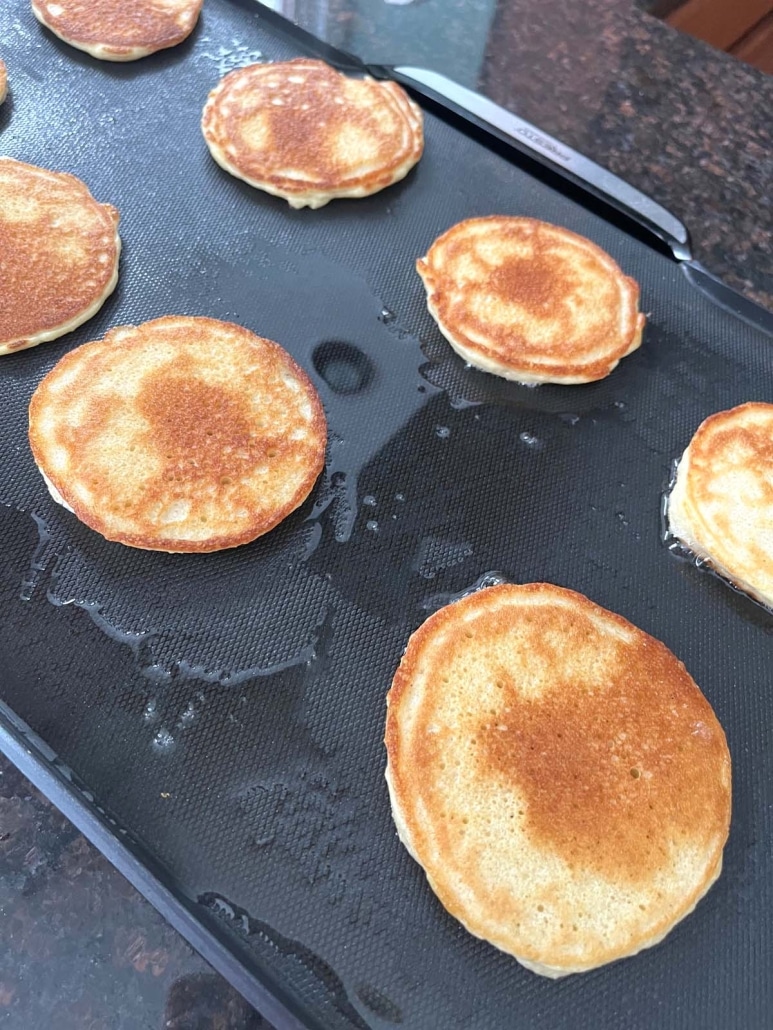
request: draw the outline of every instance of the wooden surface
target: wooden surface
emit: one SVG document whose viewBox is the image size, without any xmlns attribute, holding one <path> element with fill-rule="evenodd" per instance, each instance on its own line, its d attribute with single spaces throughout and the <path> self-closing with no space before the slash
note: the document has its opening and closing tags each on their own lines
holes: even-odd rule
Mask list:
<svg viewBox="0 0 773 1030">
<path fill-rule="evenodd" d="M 751 29 L 773 9 L 770 0 L 689 0 L 667 16 L 666 20 L 671 26 L 687 33 L 720 49 L 727 50 Z"/>
<path fill-rule="evenodd" d="M 744 61 L 773 76 L 773 12 L 764 18 L 749 32 L 733 45 L 730 51 L 737 58 Z"/>
</svg>

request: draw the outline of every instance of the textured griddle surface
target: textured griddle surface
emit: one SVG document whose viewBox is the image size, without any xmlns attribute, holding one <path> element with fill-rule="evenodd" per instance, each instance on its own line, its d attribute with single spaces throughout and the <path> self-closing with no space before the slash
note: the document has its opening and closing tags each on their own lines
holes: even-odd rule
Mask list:
<svg viewBox="0 0 773 1030">
<path fill-rule="evenodd" d="M 677 267 L 428 114 L 426 155 L 405 181 L 373 197 L 298 213 L 226 175 L 210 158 L 198 127 L 205 96 L 224 71 L 257 58 L 286 59 L 300 53 L 244 4 L 210 0 L 189 42 L 129 66 L 107 66 L 56 42 L 17 0 L 0 10 L 0 37 L 13 79 L 13 96 L 0 111 L 0 152 L 79 175 L 99 198 L 120 208 L 125 249 L 118 289 L 87 327 L 46 346 L 1 361 L 0 575 L 2 698 L 37 731 L 154 860 L 168 884 L 189 899 L 257 977 L 286 988 L 315 1025 L 468 1028 L 762 1027 L 771 1010 L 773 851 L 771 843 L 771 617 L 706 573 L 676 560 L 660 542 L 660 495 L 672 465 L 705 415 L 750 399 L 773 401 L 772 342 L 714 307 L 688 284 Z M 383 776 L 384 698 L 406 640 L 431 609 L 493 570 L 514 581 L 548 580 L 579 590 L 664 641 L 684 661 L 725 726 L 734 762 L 734 816 L 723 876 L 696 912 L 652 953 L 558 984 L 544 982 L 464 931 L 444 912 L 394 834 Z M 326 474 L 308 502 L 267 538 L 234 551 L 200 556 L 145 554 L 108 544 L 51 501 L 27 451 L 25 410 L 35 385 L 62 353 L 110 328 L 175 312 L 234 320 L 282 344 L 312 376 L 325 405 L 331 435 Z M 645 343 L 606 380 L 586 387 L 525 389 L 465 368 L 438 335 L 412 264 L 440 232 L 462 218 L 495 212 L 543 217 L 593 238 L 642 284 Z"/>
</svg>

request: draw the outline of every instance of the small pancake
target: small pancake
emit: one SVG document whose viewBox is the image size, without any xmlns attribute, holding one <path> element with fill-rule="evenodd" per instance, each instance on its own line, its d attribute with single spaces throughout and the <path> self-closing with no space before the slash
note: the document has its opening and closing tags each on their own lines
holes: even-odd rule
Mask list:
<svg viewBox="0 0 773 1030">
<path fill-rule="evenodd" d="M 32 12 L 39 21 L 65 42 L 97 59 L 119 62 L 136 60 L 159 50 L 175 46 L 187 38 L 195 26 L 204 0 L 70 0 L 31 0 Z"/>
<path fill-rule="evenodd" d="M 668 500 L 667 512 L 670 532 L 698 557 L 709 562 L 713 568 L 737 587 L 773 609 L 773 404 L 752 402 L 709 416 L 699 427 L 679 462 L 675 484 Z"/>
<path fill-rule="evenodd" d="M 509 953 L 530 970 L 551 977 L 584 971 L 635 953 L 660 941 L 696 904 L 719 875 L 730 818 L 732 768 L 724 734 L 710 706 L 683 666 L 663 644 L 579 594 L 551 584 L 495 585 L 439 610 L 412 635 L 387 699 L 387 783 L 399 837 L 422 867 L 441 902 L 469 931 Z"/>
<path fill-rule="evenodd" d="M 494 216 L 464 220 L 441 235 L 416 266 L 426 288 L 428 308 L 446 339 L 465 360 L 477 368 L 522 383 L 581 384 L 606 377 L 620 360 L 640 346 L 645 319 L 638 311 L 639 285 L 624 275 L 612 258 L 594 243 L 566 229 L 530 218 Z"/>
<path fill-rule="evenodd" d="M 227 74 L 209 95 L 202 117 L 202 131 L 213 158 L 228 172 L 255 187 L 287 200 L 293 208 L 318 208 L 338 197 L 364 197 L 401 180 L 420 159 L 423 148 L 423 123 L 421 111 L 396 83 L 346 77 L 319 60 L 298 59 L 282 63 L 250 65 Z"/>
<path fill-rule="evenodd" d="M 7 70 L 4 61 L 0 58 L 0 105 L 6 98 L 8 90 Z"/>
<path fill-rule="evenodd" d="M 93 316 L 116 287 L 121 243 L 117 233 L 119 214 L 113 206 L 97 202 L 82 181 L 66 173 L 50 171 L 6 157 L 0 157 L 0 279 L 2 283 L 2 303 L 0 307 L 0 355 L 27 348 L 66 334 Z"/>
<path fill-rule="evenodd" d="M 51 489 L 52 495 L 102 536 L 133 547 L 172 552 L 206 552 L 242 545 L 271 530 L 306 499 L 323 467 L 327 428 L 319 397 L 305 373 L 280 346 L 237 325 L 201 317 L 167 316 L 136 326 L 124 326 L 65 355 L 40 383 L 30 402 L 30 442 L 33 456 Z"/>
</svg>

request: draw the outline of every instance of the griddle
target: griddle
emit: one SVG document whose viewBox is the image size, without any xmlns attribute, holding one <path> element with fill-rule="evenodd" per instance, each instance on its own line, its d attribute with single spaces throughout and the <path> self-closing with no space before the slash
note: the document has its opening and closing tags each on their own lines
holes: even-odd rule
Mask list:
<svg viewBox="0 0 773 1030">
<path fill-rule="evenodd" d="M 405 181 L 370 198 L 298 212 L 226 175 L 210 158 L 198 128 L 205 96 L 223 73 L 247 62 L 329 52 L 247 1 L 210 0 L 189 42 L 129 66 L 100 63 L 54 39 L 18 0 L 0 10 L 0 33 L 13 93 L 0 113 L 0 152 L 83 177 L 97 198 L 119 207 L 124 248 L 118 289 L 92 321 L 60 340 L 1 359 L 0 562 L 0 746 L 241 992 L 279 1027 L 348 1028 L 714 1028 L 767 1026 L 773 1009 L 771 911 L 773 888 L 771 697 L 772 615 L 703 570 L 674 556 L 662 538 L 661 498 L 674 462 L 706 415 L 747 400 L 773 401 L 772 318 L 692 264 L 686 234 L 652 207 L 632 205 L 565 165 L 568 151 L 536 130 L 485 129 L 491 110 L 463 113 L 469 97 L 403 71 L 425 106 L 426 156 Z M 734 814 L 723 874 L 704 901 L 661 945 L 633 959 L 555 983 L 537 977 L 466 931 L 445 912 L 395 834 L 383 777 L 385 693 L 410 633 L 437 607 L 470 589 L 498 581 L 551 581 L 580 591 L 662 640 L 686 663 L 725 726 L 734 762 Z M 26 444 L 26 406 L 38 381 L 65 352 L 115 326 L 169 313 L 199 314 L 237 321 L 283 344 L 313 377 L 328 413 L 330 440 L 325 472 L 308 502 L 267 537 L 233 551 L 201 556 L 144 553 L 106 542 L 50 500 Z M 491 213 L 534 215 L 598 241 L 640 284 L 648 321 L 643 346 L 604 381 L 581 387 L 522 387 L 464 367 L 430 319 L 413 263 L 439 233 L 460 219 Z"/>
</svg>

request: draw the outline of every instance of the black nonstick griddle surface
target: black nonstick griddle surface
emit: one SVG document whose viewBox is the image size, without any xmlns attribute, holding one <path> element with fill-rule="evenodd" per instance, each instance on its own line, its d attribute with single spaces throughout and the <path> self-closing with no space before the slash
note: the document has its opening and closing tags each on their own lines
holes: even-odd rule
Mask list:
<svg viewBox="0 0 773 1030">
<path fill-rule="evenodd" d="M 208 91 L 225 71 L 251 61 L 289 58 L 301 52 L 247 4 L 210 0 L 190 42 L 130 66 L 99 63 L 55 40 L 35 23 L 24 0 L 0 9 L 0 34 L 13 94 L 0 113 L 0 152 L 83 177 L 97 198 L 119 207 L 124 248 L 119 289 L 90 323 L 63 339 L 2 359 L 0 484 L 2 700 L 47 743 L 151 868 L 231 950 L 234 964 L 283 997 L 309 1025 L 322 1027 L 513 1028 L 764 1027 L 772 1010 L 771 671 L 773 617 L 707 573 L 675 558 L 661 542 L 660 496 L 674 462 L 705 415 L 751 399 L 773 401 L 772 339 L 720 309 L 690 285 L 678 266 L 434 116 L 426 115 L 426 156 L 404 182 L 371 198 L 298 212 L 226 175 L 209 157 L 198 121 Z M 383 776 L 385 695 L 409 635 L 433 609 L 486 578 L 546 580 L 577 589 L 661 639 L 686 663 L 725 726 L 734 762 L 734 815 L 722 878 L 696 910 L 656 949 L 604 969 L 555 983 L 539 978 L 462 929 L 443 909 L 394 833 Z M 281 342 L 312 375 L 326 408 L 331 433 L 326 470 L 310 500 L 270 536 L 233 551 L 201 556 L 149 554 L 107 543 L 50 500 L 27 447 L 26 407 L 37 382 L 65 352 L 115 326 L 169 313 L 199 314 L 234 320 Z M 640 282 L 648 323 L 642 347 L 601 384 L 527 389 L 463 367 L 429 318 L 414 261 L 440 232 L 462 218 L 490 213 L 533 214 L 596 239 Z"/>
</svg>

